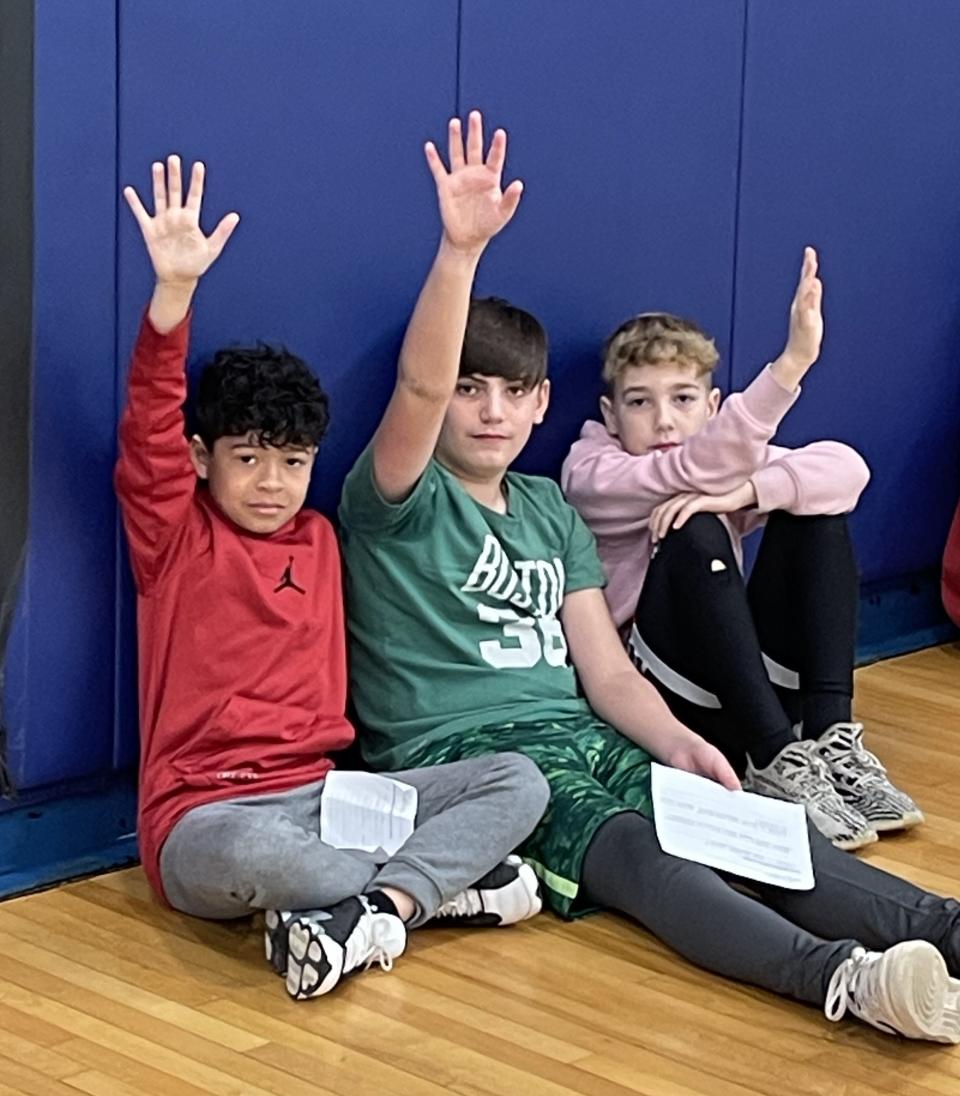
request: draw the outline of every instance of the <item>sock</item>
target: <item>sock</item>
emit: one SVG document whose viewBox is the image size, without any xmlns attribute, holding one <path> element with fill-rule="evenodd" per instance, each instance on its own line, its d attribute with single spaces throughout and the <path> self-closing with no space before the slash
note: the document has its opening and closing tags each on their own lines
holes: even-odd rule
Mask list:
<svg viewBox="0 0 960 1096">
<path fill-rule="evenodd" d="M 785 746 L 796 741 L 789 724 L 775 732 L 753 742 L 748 746 L 748 752 L 754 767 L 759 769 L 766 768 L 775 758 Z"/>
<path fill-rule="evenodd" d="M 851 721 L 851 697 L 836 693 L 811 693 L 803 697 L 803 739 L 816 739 L 834 723 Z"/>
<path fill-rule="evenodd" d="M 363 893 L 363 895 L 377 912 L 387 913 L 399 917 L 399 914 L 394 902 L 381 890 L 377 889 Z"/>
</svg>

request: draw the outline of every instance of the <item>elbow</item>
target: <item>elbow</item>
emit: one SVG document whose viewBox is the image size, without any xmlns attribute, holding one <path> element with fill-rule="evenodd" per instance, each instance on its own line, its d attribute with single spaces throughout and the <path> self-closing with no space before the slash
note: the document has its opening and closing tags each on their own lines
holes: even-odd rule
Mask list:
<svg viewBox="0 0 960 1096">
<path fill-rule="evenodd" d="M 870 482 L 871 476 L 871 472 L 869 466 L 864 458 L 854 450 L 849 450 L 855 459 L 855 465 L 854 488 L 857 501 Z"/>
<path fill-rule="evenodd" d="M 426 380 L 412 373 L 401 364 L 397 382 L 397 389 L 411 399 L 419 403 L 445 407 L 452 397 L 454 389 L 454 384 L 444 385 L 431 380 Z"/>
<path fill-rule="evenodd" d="M 838 444 L 844 460 L 844 471 L 842 476 L 838 476 L 838 485 L 841 489 L 844 496 L 844 511 L 855 509 L 863 492 L 869 483 L 871 476 L 870 468 L 863 457 L 855 450 L 849 446 Z"/>
</svg>

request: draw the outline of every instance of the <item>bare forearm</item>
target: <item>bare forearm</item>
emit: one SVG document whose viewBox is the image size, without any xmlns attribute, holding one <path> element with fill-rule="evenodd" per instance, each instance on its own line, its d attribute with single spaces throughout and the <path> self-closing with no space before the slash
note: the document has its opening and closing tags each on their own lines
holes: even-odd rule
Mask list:
<svg viewBox="0 0 960 1096">
<path fill-rule="evenodd" d="M 453 392 L 458 374 L 460 357 L 469 308 L 472 285 L 482 249 L 467 252 L 456 249 L 443 239 L 418 300 L 406 332 L 399 359 L 398 383 L 417 395 L 446 402 Z"/>
<path fill-rule="evenodd" d="M 603 680 L 602 688 L 586 689 L 589 702 L 596 713 L 625 736 L 643 747 L 652 755 L 665 763 L 670 763 L 671 756 L 679 747 L 699 741 L 698 736 L 677 720 L 655 688 L 632 667 Z"/>
<path fill-rule="evenodd" d="M 188 314 L 197 284 L 197 280 L 178 282 L 158 281 L 155 286 L 148 312 L 150 323 L 158 334 L 167 334 L 179 325 Z"/>
</svg>

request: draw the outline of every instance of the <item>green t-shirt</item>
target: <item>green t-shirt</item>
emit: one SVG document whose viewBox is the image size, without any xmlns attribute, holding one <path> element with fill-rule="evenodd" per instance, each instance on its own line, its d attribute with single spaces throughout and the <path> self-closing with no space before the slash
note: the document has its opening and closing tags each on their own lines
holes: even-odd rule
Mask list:
<svg viewBox="0 0 960 1096">
<path fill-rule="evenodd" d="M 362 736 L 363 756 L 377 769 L 398 769 L 414 747 L 469 728 L 591 714 L 578 692 L 558 614 L 565 593 L 604 585 L 604 578 L 592 535 L 551 479 L 507 473 L 508 513 L 499 514 L 476 502 L 447 470 L 432 460 L 410 497 L 395 505 L 384 500 L 373 482 L 372 451 L 368 446 L 346 479 L 339 513 L 346 570 L 351 692 L 361 722 L 369 733 Z"/>
</svg>

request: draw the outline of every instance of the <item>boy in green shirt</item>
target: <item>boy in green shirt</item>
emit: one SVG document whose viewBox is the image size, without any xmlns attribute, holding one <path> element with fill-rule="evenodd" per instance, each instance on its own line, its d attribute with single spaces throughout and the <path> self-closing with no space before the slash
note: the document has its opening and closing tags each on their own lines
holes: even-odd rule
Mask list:
<svg viewBox="0 0 960 1096">
<path fill-rule="evenodd" d="M 437 256 L 418 301 L 400 355 L 397 384 L 379 429 L 345 483 L 340 513 L 346 566 L 353 697 L 369 733 L 363 748 L 373 766 L 429 765 L 511 749 L 534 759 L 551 786 L 551 801 L 538 828 L 521 849 L 544 883 L 548 902 L 564 916 L 602 905 L 630 915 L 690 959 L 716 972 L 821 1005 L 832 1020 L 849 1011 L 883 1030 L 946 1042 L 960 1042 L 960 982 L 947 973 L 960 969 L 960 907 L 861 863 L 810 830 L 817 885 L 806 893 L 753 884 L 750 898 L 714 870 L 662 853 L 651 821 L 650 758 L 738 788 L 736 776 L 720 752 L 680 723 L 629 660 L 607 610 L 593 538 L 551 481 L 507 471 L 547 409 L 546 338 L 535 318 L 498 300 L 469 302 L 474 273 L 485 246 L 513 217 L 522 195 L 518 181 L 500 190 L 507 136 L 498 129 L 485 159 L 480 115 L 472 113 L 465 143 L 457 119 L 450 122 L 449 172 L 431 143 L 425 151 L 437 188 L 443 231 Z"/>
</svg>

